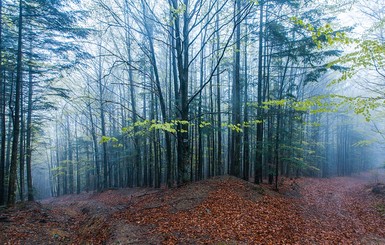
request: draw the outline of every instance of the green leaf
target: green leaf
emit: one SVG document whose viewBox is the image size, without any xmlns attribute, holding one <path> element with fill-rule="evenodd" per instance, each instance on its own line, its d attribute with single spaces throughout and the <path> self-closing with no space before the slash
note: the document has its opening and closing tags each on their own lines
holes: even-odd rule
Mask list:
<svg viewBox="0 0 385 245">
<path fill-rule="evenodd" d="M 102 136 L 101 140 L 98 142 L 101 144 L 107 143 L 111 141 L 112 142 L 118 142 L 118 139 L 114 137 Z"/>
</svg>

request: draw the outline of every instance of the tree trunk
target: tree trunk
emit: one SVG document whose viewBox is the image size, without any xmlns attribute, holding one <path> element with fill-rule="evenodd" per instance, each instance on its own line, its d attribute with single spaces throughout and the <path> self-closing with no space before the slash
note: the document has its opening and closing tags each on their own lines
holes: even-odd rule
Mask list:
<svg viewBox="0 0 385 245">
<path fill-rule="evenodd" d="M 106 126 L 105 119 L 104 98 L 104 87 L 102 83 L 102 62 L 101 43 L 99 49 L 98 70 L 98 78 L 99 100 L 99 105 L 101 125 L 100 124 L 101 130 L 101 132 L 102 136 L 106 136 Z M 103 177 L 103 188 L 108 188 L 109 184 L 109 169 L 107 155 L 107 142 L 103 141 L 102 146 L 102 155 Z"/>
<path fill-rule="evenodd" d="M 197 173 L 196 178 L 199 180 L 203 178 L 203 165 L 204 161 L 203 156 L 203 147 L 204 149 L 202 130 L 201 123 L 202 125 L 202 93 L 200 93 L 198 103 L 198 113 L 197 111 L 198 116 L 197 127 L 196 127 L 198 143 L 197 148 Z M 200 64 L 201 68 L 199 80 L 199 86 L 201 87 L 203 86 L 203 82 L 205 70 L 204 65 L 204 50 L 202 50 L 200 57 Z M 205 38 L 206 32 L 205 34 L 202 38 L 202 43 L 206 42 Z"/>
<path fill-rule="evenodd" d="M 258 184 L 262 183 L 262 175 L 263 153 L 263 115 L 262 102 L 263 72 L 263 35 L 264 37 L 263 28 L 264 24 L 263 23 L 263 10 L 264 10 L 262 1 L 260 4 L 260 21 L 259 38 L 258 69 L 258 87 L 257 91 L 258 95 L 257 102 L 258 107 L 257 112 L 257 116 L 258 120 L 257 125 L 257 140 L 255 170 L 255 178 L 254 183 Z"/>
<path fill-rule="evenodd" d="M 33 99 L 33 83 L 32 68 L 30 65 L 29 70 L 29 74 L 28 95 L 28 102 L 27 117 L 26 148 L 26 159 L 27 177 L 28 199 L 28 201 L 33 201 L 34 199 L 33 191 L 32 178 L 32 166 L 31 168 L 32 160 L 32 121 Z"/>
<path fill-rule="evenodd" d="M 21 89 L 20 102 L 20 129 L 19 150 L 19 193 L 20 201 L 24 202 L 25 183 L 24 179 L 25 175 L 25 156 L 24 152 L 25 148 L 24 147 L 25 143 L 24 139 L 25 129 L 24 108 L 24 89 L 22 85 Z"/>
<path fill-rule="evenodd" d="M 79 194 L 80 194 L 81 190 L 81 182 L 80 169 L 79 152 L 79 146 L 78 129 L 78 124 L 76 119 L 75 121 L 75 136 L 76 144 L 75 142 L 76 150 L 76 193 Z"/>
<path fill-rule="evenodd" d="M 71 131 L 70 126 L 71 128 L 70 122 L 68 114 L 66 117 L 67 139 L 67 164 L 68 170 L 69 194 L 73 194 L 74 192 L 74 176 L 73 157 L 73 151 L 72 144 Z"/>
<path fill-rule="evenodd" d="M 17 61 L 17 72 L 15 93 L 15 97 L 13 121 L 13 135 L 11 155 L 10 172 L 9 179 L 8 194 L 8 198 L 7 205 L 12 206 L 16 203 L 16 184 L 17 174 L 18 152 L 18 143 L 20 131 L 20 103 L 21 103 L 20 99 L 21 95 L 22 79 L 22 39 L 23 17 L 23 12 L 22 14 L 23 7 L 21 0 L 19 2 L 19 15 L 18 19 L 19 23 L 18 30 L 18 38 Z"/>
<path fill-rule="evenodd" d="M 55 158 L 56 156 L 56 169 L 57 169 L 55 174 L 57 179 L 56 183 L 57 185 L 57 189 L 56 193 L 58 197 L 59 196 L 61 195 L 61 188 L 60 181 L 62 174 L 61 176 L 61 171 L 60 166 L 61 168 L 60 159 L 60 155 L 59 157 L 60 152 L 59 143 L 59 134 L 57 133 L 55 135 L 56 153 Z M 56 117 L 55 130 L 56 132 L 59 132 L 58 124 L 58 120 Z"/>
<path fill-rule="evenodd" d="M 248 98 L 248 70 L 247 43 L 248 41 L 246 37 L 246 43 L 244 46 L 244 67 L 245 71 L 244 80 L 244 121 L 245 125 L 244 129 L 243 140 L 244 144 L 243 145 L 243 179 L 247 181 L 249 180 L 250 164 L 249 133 L 250 133 L 249 128 L 249 126 L 245 124 L 250 122 L 249 121 L 249 117 Z M 247 24 L 247 20 L 246 18 L 245 29 L 248 25 Z M 246 28 L 246 33 L 247 33 L 247 29 Z"/>
<path fill-rule="evenodd" d="M 93 158 L 96 171 L 96 181 L 95 186 L 97 190 L 101 190 L 100 171 L 99 156 L 99 152 L 97 138 L 95 126 L 93 118 L 91 105 L 89 102 L 87 106 L 90 120 L 91 128 L 91 134 L 93 145 L 94 152 L 94 156 Z"/>
<path fill-rule="evenodd" d="M 220 67 L 218 66 L 216 73 L 216 97 L 217 119 L 217 125 L 218 129 L 217 134 L 217 151 L 216 156 L 217 154 L 216 170 L 219 175 L 224 173 L 223 163 L 222 156 L 222 124 L 221 103 L 221 84 Z M 219 31 L 217 31 L 216 36 L 216 49 L 219 50 L 220 48 L 220 35 Z M 219 15 L 217 15 L 215 25 L 217 30 L 219 27 Z M 220 59 L 221 58 L 217 56 L 217 63 L 219 66 Z M 219 0 L 217 3 L 217 10 L 219 7 Z"/>
<path fill-rule="evenodd" d="M 0 0 L 0 97 L 0 106 L 1 134 L 0 157 L 0 205 L 3 205 L 5 202 L 5 170 L 6 136 L 6 115 L 5 117 L 6 109 L 5 111 L 6 105 L 6 93 L 5 95 L 6 87 L 6 83 L 3 77 L 2 53 L 3 49 L 2 34 L 2 9 L 3 4 L 2 0 Z"/>
<path fill-rule="evenodd" d="M 324 178 L 329 177 L 329 170 L 330 152 L 330 132 L 329 127 L 330 129 L 329 118 L 329 113 L 326 113 L 326 119 L 325 136 L 324 140 L 325 144 L 325 159 L 322 168 L 322 177 Z"/>
<path fill-rule="evenodd" d="M 49 176 L 49 180 L 51 195 L 51 197 L 54 197 L 56 194 L 56 188 L 55 190 L 56 184 L 54 180 L 52 170 L 54 167 L 53 157 L 53 153 L 52 150 L 48 150 L 48 148 L 46 148 L 47 162 Z M 52 145 L 52 142 L 51 139 L 49 142 L 51 143 L 50 145 Z M 28 192 L 28 199 L 30 198 Z M 33 197 L 32 195 L 32 200 L 30 201 L 33 201 Z M 28 183 L 28 180 L 27 181 Z"/>
<path fill-rule="evenodd" d="M 240 0 L 236 0 L 235 2 L 234 17 L 234 25 L 236 25 L 235 46 L 234 57 L 235 55 L 234 70 L 232 89 L 232 125 L 237 128 L 241 126 L 241 105 L 240 101 L 241 97 L 240 72 L 240 47 L 241 49 L 240 40 L 240 10 Z M 231 133 L 232 133 L 230 153 L 231 158 L 230 165 L 230 173 L 235 176 L 240 177 L 240 164 L 241 142 L 241 134 L 239 130 L 232 129 Z"/>
<path fill-rule="evenodd" d="M 129 78 L 130 93 L 131 103 L 132 117 L 132 121 L 134 128 L 134 163 L 135 167 L 137 170 L 136 182 L 136 186 L 141 186 L 139 174 L 139 169 L 141 165 L 141 151 L 140 142 L 138 134 L 138 128 L 136 125 L 137 121 L 136 96 L 133 74 L 132 70 L 129 66 L 129 74 L 128 72 Z M 131 53 L 131 41 L 132 40 L 128 39 L 127 52 L 128 50 L 128 59 L 130 63 L 132 62 Z"/>
<path fill-rule="evenodd" d="M 174 21 L 175 40 L 176 56 L 178 72 L 178 76 L 180 91 L 179 112 L 177 134 L 178 172 L 178 184 L 186 183 L 189 180 L 188 169 L 190 165 L 189 136 L 189 123 L 188 125 L 189 107 L 188 97 L 189 79 L 188 75 L 189 69 L 189 18 L 187 9 L 183 12 L 183 29 L 181 33 L 180 26 L 180 18 L 178 13 L 173 13 Z M 179 5 L 177 0 L 171 0 L 172 6 L 175 9 L 179 9 Z M 184 0 L 184 6 L 187 8 L 189 5 L 189 0 Z M 181 34 L 183 35 L 183 42 L 182 38 Z"/>
<path fill-rule="evenodd" d="M 150 57 L 153 69 L 155 80 L 155 86 L 160 104 L 160 108 L 162 116 L 162 122 L 167 124 L 168 120 L 167 109 L 161 85 L 160 80 L 157 62 L 155 54 L 154 40 L 153 35 L 153 27 L 150 19 L 147 18 L 147 8 L 142 0 L 142 4 L 144 17 L 145 28 L 147 33 L 149 44 L 150 53 Z M 166 150 L 166 157 L 167 169 L 172 169 L 171 168 L 171 141 L 170 132 L 164 131 L 165 136 Z M 172 178 L 170 170 L 167 170 L 167 174 L 168 178 Z M 172 179 L 165 181 L 171 185 Z"/>
</svg>

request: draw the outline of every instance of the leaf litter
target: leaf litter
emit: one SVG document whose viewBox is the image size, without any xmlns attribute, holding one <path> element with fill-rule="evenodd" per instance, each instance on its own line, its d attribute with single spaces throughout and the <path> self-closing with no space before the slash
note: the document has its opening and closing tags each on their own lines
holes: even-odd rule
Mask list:
<svg viewBox="0 0 385 245">
<path fill-rule="evenodd" d="M 365 173 L 357 176 L 322 179 L 309 178 L 283 179 L 279 192 L 274 191 L 270 185 L 257 185 L 229 176 L 217 177 L 185 185 L 177 188 L 167 189 L 136 188 L 104 191 L 100 193 L 83 193 L 79 195 L 68 195 L 36 202 L 22 203 L 13 208 L 0 210 L 0 241 L 4 244 L 163 244 L 385 244 L 385 194 L 376 192 L 381 181 L 373 181 L 373 173 Z M 385 180 L 385 172 L 381 171 L 379 180 Z"/>
</svg>

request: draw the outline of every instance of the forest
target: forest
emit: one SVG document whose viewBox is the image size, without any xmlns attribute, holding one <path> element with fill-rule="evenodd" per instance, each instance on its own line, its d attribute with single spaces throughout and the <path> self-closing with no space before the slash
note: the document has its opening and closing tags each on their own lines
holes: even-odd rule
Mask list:
<svg viewBox="0 0 385 245">
<path fill-rule="evenodd" d="M 22 0 L 18 1 L 0 0 L 0 205 L 11 207 L 17 203 L 71 194 L 92 193 L 111 189 L 144 187 L 173 188 L 218 176 L 230 175 L 258 185 L 267 184 L 277 191 L 283 179 L 293 177 L 321 177 L 349 176 L 384 165 L 384 84 L 385 73 L 384 0 L 313 1 L 309 0 L 94 0 Z"/>
<path fill-rule="evenodd" d="M 385 24 L 385 0 L 65 0 L 0 0 L 0 241 L 9 244 L 323 244 L 385 244 L 385 134 Z"/>
</svg>

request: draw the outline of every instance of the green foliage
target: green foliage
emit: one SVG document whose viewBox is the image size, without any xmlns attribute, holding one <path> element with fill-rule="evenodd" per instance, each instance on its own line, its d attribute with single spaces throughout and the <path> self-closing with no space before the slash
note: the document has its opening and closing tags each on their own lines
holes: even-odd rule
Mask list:
<svg viewBox="0 0 385 245">
<path fill-rule="evenodd" d="M 264 109 L 269 109 L 275 106 L 285 106 L 299 112 L 307 112 L 313 114 L 332 112 L 336 112 L 338 107 L 342 104 L 341 103 L 330 98 L 334 98 L 329 95 L 321 95 L 317 96 L 314 96 L 303 101 L 297 101 L 293 98 L 286 99 L 280 100 L 271 100 L 267 102 L 264 102 Z"/>
<path fill-rule="evenodd" d="M 190 123 L 188 121 L 182 120 L 173 120 L 170 122 L 176 125 L 178 124 L 183 125 L 187 125 Z"/>
<path fill-rule="evenodd" d="M 98 142 L 101 144 L 111 142 L 118 142 L 118 139 L 114 137 L 102 136 L 101 140 Z"/>
<path fill-rule="evenodd" d="M 350 68 L 346 71 L 344 71 L 340 77 L 332 81 L 329 86 L 331 86 L 347 80 L 353 77 L 360 69 L 365 68 L 373 68 L 377 70 L 379 67 L 382 68 L 385 66 L 385 44 L 375 40 L 360 40 L 362 41 L 355 40 L 354 51 L 339 58 L 329 63 L 328 66 L 329 67 L 339 64 L 348 65 Z"/>
<path fill-rule="evenodd" d="M 114 148 L 123 148 L 123 144 L 119 143 L 118 144 L 114 144 L 113 147 Z"/>
<path fill-rule="evenodd" d="M 264 109 L 268 109 L 272 106 L 283 106 L 287 105 L 288 101 L 289 100 L 283 99 L 279 100 L 272 100 L 264 102 L 263 103 L 263 107 Z"/>
<path fill-rule="evenodd" d="M 175 126 L 175 124 L 173 123 L 167 123 L 169 122 L 163 123 L 158 123 L 160 122 L 151 124 L 150 129 L 149 127 L 150 132 L 152 130 L 161 130 L 166 132 L 175 133 L 178 131 L 174 128 Z"/>
<path fill-rule="evenodd" d="M 106 136 L 102 136 L 101 141 L 100 139 L 99 144 L 103 144 L 111 142 L 113 143 L 112 147 L 115 148 L 121 148 L 124 146 L 120 143 L 118 143 L 119 141 L 117 138 L 113 137 Z"/>
<path fill-rule="evenodd" d="M 159 130 L 171 133 L 178 133 L 178 128 L 177 130 L 178 125 L 187 125 L 194 126 L 187 121 L 181 120 L 172 120 L 169 122 L 165 122 L 165 123 L 155 120 L 142 120 L 144 121 L 139 121 L 129 126 L 122 128 L 122 132 L 128 135 L 129 136 L 134 136 L 134 134 L 142 136 L 146 135 L 146 133 L 156 130 Z M 200 126 L 200 127 L 204 127 L 209 126 L 209 123 L 205 122 L 203 122 Z M 181 132 L 186 130 L 179 130 Z"/>
<path fill-rule="evenodd" d="M 234 125 L 235 124 L 226 123 L 222 123 L 221 127 L 222 126 L 224 128 L 228 128 L 233 131 L 235 131 L 239 133 L 243 132 L 244 127 L 245 128 L 249 128 L 263 122 L 264 121 L 258 120 L 252 120 L 250 121 L 244 122 Z"/>
<path fill-rule="evenodd" d="M 352 145 L 355 147 L 364 147 L 369 146 L 375 143 L 377 141 L 373 140 L 363 140 L 359 141 Z"/>
<path fill-rule="evenodd" d="M 343 105 L 347 106 L 350 110 L 352 110 L 357 114 L 364 116 L 365 120 L 369 122 L 372 118 L 371 111 L 380 107 L 384 105 L 385 104 L 385 100 L 383 98 L 379 97 L 372 97 L 366 98 L 356 97 L 352 97 L 337 95 L 331 95 L 331 98 L 339 99 L 340 101 L 339 106 Z"/>
<path fill-rule="evenodd" d="M 211 123 L 209 122 L 203 122 L 205 121 L 201 122 L 202 123 L 198 126 L 201 128 L 203 128 L 211 126 Z"/>
<path fill-rule="evenodd" d="M 264 122 L 260 120 L 250 120 L 252 121 L 244 122 L 243 123 L 243 127 L 247 127 L 250 128 L 250 127 L 258 124 Z"/>
<path fill-rule="evenodd" d="M 326 95 L 314 96 L 303 101 L 295 101 L 294 99 L 272 100 L 264 103 L 263 108 L 267 110 L 275 106 L 285 106 L 293 109 L 299 112 L 305 112 L 313 114 L 326 113 L 338 112 L 341 108 L 345 108 L 354 111 L 354 113 L 364 116 L 366 121 L 370 121 L 372 117 L 371 112 L 376 109 L 379 108 L 385 104 L 385 99 L 381 97 L 371 97 L 367 98 L 357 97 L 353 97 L 332 94 Z"/>
<path fill-rule="evenodd" d="M 62 176 L 63 176 L 67 173 L 65 173 L 66 168 L 62 166 L 60 166 L 58 167 L 52 168 L 51 170 L 53 173 L 53 177 Z"/>
<path fill-rule="evenodd" d="M 170 9 L 171 9 L 171 13 L 174 15 L 180 15 L 184 14 L 187 9 L 185 4 L 184 3 L 180 3 L 179 7 L 177 8 L 176 9 L 171 6 Z"/>
<path fill-rule="evenodd" d="M 240 124 L 235 125 L 233 124 L 228 124 L 224 123 L 223 122 L 222 127 L 227 127 L 233 131 L 240 133 L 243 132 L 242 125 Z"/>
<path fill-rule="evenodd" d="M 304 121 L 304 125 L 307 125 L 313 127 L 321 127 L 321 124 L 316 122 L 307 123 L 305 122 Z"/>
<path fill-rule="evenodd" d="M 300 19 L 297 17 L 291 17 L 290 19 L 294 25 L 301 27 L 307 31 L 311 34 L 311 37 L 315 45 L 320 49 L 337 44 L 350 44 L 354 41 L 353 40 L 347 36 L 345 32 L 343 32 L 335 31 L 329 23 L 319 27 L 315 27 L 315 26 L 309 23 L 305 23 L 302 19 Z"/>
</svg>

